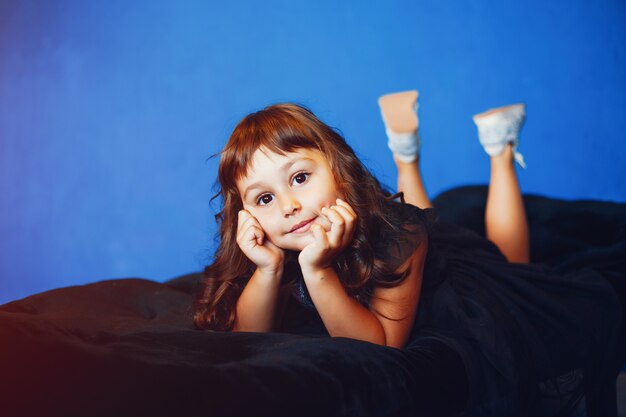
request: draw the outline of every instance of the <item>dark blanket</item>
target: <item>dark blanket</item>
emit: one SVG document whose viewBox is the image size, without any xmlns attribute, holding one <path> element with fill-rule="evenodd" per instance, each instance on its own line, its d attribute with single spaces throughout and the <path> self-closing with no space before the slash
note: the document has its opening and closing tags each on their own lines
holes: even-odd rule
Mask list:
<svg viewBox="0 0 626 417">
<path fill-rule="evenodd" d="M 449 370 L 458 369 L 458 358 L 446 347 L 427 337 L 409 348 L 400 350 L 349 339 L 274 333 L 224 333 L 194 330 L 191 321 L 191 297 L 200 274 L 191 274 L 162 283 L 141 279 L 119 279 L 53 290 L 0 306 L 0 416 L 230 416 L 372 416 L 455 415 L 460 404 L 448 402 L 463 386 Z M 591 201 L 572 202 L 527 195 L 525 201 L 531 229 L 532 260 L 567 270 L 593 265 L 610 265 L 616 256 L 625 256 L 626 226 L 626 204 Z M 434 201 L 442 219 L 463 224 L 482 232 L 485 187 L 464 187 L 444 193 Z"/>
</svg>

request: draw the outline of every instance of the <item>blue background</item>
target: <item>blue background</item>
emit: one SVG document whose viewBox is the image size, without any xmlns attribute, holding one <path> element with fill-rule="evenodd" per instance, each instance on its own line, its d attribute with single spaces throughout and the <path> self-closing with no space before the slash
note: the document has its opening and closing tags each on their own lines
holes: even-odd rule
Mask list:
<svg viewBox="0 0 626 417">
<path fill-rule="evenodd" d="M 238 119 L 274 101 L 295 101 L 305 104 L 329 124 L 340 129 L 365 162 L 383 182 L 394 187 L 395 171 L 388 151 L 376 100 L 383 93 L 419 88 L 423 171 L 430 196 L 454 186 L 488 182 L 488 158 L 478 144 L 471 114 L 521 100 L 527 104 L 528 119 L 522 133 L 520 148 L 529 168 L 519 172 L 523 191 L 561 198 L 626 201 L 626 136 L 626 2 L 619 0 L 441 1 L 289 1 L 171 2 L 150 0 L 130 1 L 0 1 L 0 303 L 48 289 L 112 278 L 136 276 L 160 280 L 201 269 L 213 254 L 216 207 L 209 207 L 217 161 L 206 158 L 219 151 Z"/>
</svg>

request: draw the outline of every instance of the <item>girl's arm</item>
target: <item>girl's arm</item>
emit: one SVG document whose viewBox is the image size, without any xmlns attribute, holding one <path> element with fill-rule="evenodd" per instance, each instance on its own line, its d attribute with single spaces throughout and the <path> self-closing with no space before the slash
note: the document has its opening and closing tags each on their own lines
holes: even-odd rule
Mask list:
<svg viewBox="0 0 626 417">
<path fill-rule="evenodd" d="M 416 314 L 421 288 L 422 277 L 427 249 L 427 241 L 424 241 L 403 264 L 397 271 L 410 270 L 404 281 L 396 287 L 390 288 L 377 288 L 372 299 L 370 309 L 364 307 L 354 299 L 347 294 L 336 273 L 333 268 L 315 269 L 303 269 L 303 274 L 309 293 L 326 328 L 331 336 L 338 336 L 367 341 L 378 344 L 400 348 L 404 346 L 409 336 Z"/>
<path fill-rule="evenodd" d="M 282 274 L 282 270 L 275 273 L 265 272 L 257 268 L 245 287 L 237 302 L 236 311 L 236 316 L 233 331 L 265 332 L 269 332 L 273 330 L 275 321 L 277 301 Z"/>
<path fill-rule="evenodd" d="M 405 345 L 411 332 L 419 303 L 425 261 L 428 248 L 428 242 L 425 238 L 418 246 L 413 253 L 396 272 L 400 273 L 410 267 L 409 272 L 405 279 L 397 286 L 389 288 L 376 287 L 370 305 L 370 309 L 380 322 L 385 332 L 387 345 L 400 348 Z"/>
<path fill-rule="evenodd" d="M 276 315 L 276 307 L 280 284 L 284 267 L 284 251 L 273 244 L 265 238 L 265 234 L 258 221 L 247 210 L 241 210 L 238 215 L 237 243 L 244 254 L 258 267 L 246 285 L 237 302 L 233 331 L 269 332 L 273 329 Z"/>
</svg>

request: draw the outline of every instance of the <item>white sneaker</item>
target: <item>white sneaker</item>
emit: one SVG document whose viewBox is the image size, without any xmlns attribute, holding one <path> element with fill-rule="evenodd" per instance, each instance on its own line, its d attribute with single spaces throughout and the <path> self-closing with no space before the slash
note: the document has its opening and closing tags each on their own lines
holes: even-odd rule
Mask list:
<svg viewBox="0 0 626 417">
<path fill-rule="evenodd" d="M 481 144 L 489 156 L 496 156 L 501 154 L 508 143 L 512 144 L 515 160 L 522 168 L 526 167 L 523 157 L 517 150 L 519 142 L 519 132 L 525 120 L 525 105 L 522 103 L 491 109 L 487 111 L 473 116 L 473 121 L 477 126 L 479 139 Z"/>
</svg>

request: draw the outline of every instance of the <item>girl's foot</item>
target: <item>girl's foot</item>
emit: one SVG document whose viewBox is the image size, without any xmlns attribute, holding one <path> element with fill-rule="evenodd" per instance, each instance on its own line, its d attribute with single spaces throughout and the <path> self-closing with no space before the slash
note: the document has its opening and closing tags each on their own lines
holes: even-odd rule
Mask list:
<svg viewBox="0 0 626 417">
<path fill-rule="evenodd" d="M 385 124 L 388 141 L 388 145 L 394 155 L 394 160 L 404 163 L 413 163 L 417 158 L 419 153 L 420 143 L 418 132 L 417 102 L 418 92 L 414 90 L 389 94 L 381 96 L 378 101 L 383 120 Z"/>
<path fill-rule="evenodd" d="M 515 161 L 524 169 L 526 166 L 523 157 L 517 150 L 519 142 L 519 132 L 525 119 L 525 105 L 521 103 L 511 105 L 492 109 L 487 111 L 473 116 L 473 120 L 477 126 L 480 142 L 487 153 L 493 157 L 500 155 L 505 149 L 507 144 L 511 143 Z"/>
</svg>

